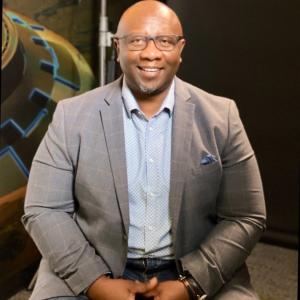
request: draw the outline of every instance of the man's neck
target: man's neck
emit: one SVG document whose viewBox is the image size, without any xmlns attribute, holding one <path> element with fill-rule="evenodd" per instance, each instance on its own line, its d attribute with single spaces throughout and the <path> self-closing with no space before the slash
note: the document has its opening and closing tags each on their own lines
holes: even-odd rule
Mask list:
<svg viewBox="0 0 300 300">
<path fill-rule="evenodd" d="M 156 95 L 145 95 L 147 96 L 136 95 L 136 100 L 141 110 L 147 118 L 148 119 L 149 119 L 155 115 L 159 110 L 162 104 L 168 93 L 169 89 L 167 89 L 167 90 L 163 92 Z"/>
</svg>

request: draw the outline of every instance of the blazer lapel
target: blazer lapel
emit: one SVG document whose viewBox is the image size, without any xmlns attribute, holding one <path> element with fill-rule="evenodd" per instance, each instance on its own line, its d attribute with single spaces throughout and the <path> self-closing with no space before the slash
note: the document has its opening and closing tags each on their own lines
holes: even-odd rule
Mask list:
<svg viewBox="0 0 300 300">
<path fill-rule="evenodd" d="M 180 213 L 184 184 L 188 167 L 187 163 L 191 145 L 192 135 L 192 129 L 194 117 L 194 104 L 188 101 L 192 98 L 180 79 L 175 78 L 175 101 L 173 121 L 172 134 L 171 166 L 170 192 L 169 196 L 171 217 L 172 219 L 173 242 L 175 248 L 176 242 L 176 235 L 179 215 Z"/>
<path fill-rule="evenodd" d="M 101 106 L 100 113 L 103 128 L 110 162 L 111 170 L 113 175 L 117 199 L 123 224 L 124 233 L 128 236 L 129 220 L 129 213 L 128 190 L 127 177 L 126 162 L 125 145 L 123 119 L 123 113 L 121 91 L 120 84 L 121 86 L 121 78 L 111 85 L 111 92 L 106 97 Z"/>
</svg>

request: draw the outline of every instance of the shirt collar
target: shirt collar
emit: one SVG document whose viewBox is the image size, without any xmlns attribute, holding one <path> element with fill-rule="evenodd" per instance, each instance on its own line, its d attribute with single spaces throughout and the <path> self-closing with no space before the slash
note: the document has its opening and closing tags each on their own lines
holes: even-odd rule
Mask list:
<svg viewBox="0 0 300 300">
<path fill-rule="evenodd" d="M 126 112 L 129 118 L 131 118 L 131 114 L 136 110 L 140 112 L 141 112 L 140 108 L 134 96 L 129 88 L 127 84 L 124 75 L 123 79 L 122 90 L 122 96 Z M 173 112 L 174 105 L 175 99 L 175 80 L 173 79 L 167 95 L 162 104 L 159 110 L 155 115 L 158 115 L 161 111 L 166 110 L 169 114 L 169 116 L 171 116 Z"/>
</svg>

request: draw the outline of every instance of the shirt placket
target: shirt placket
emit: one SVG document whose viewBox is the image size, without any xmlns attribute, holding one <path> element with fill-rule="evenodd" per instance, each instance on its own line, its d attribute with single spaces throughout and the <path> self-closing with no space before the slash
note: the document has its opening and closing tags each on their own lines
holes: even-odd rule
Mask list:
<svg viewBox="0 0 300 300">
<path fill-rule="evenodd" d="M 153 151 L 155 146 L 155 126 L 156 118 L 151 118 L 147 123 L 145 133 L 145 142 L 146 140 L 145 154 L 147 185 L 146 207 L 145 226 L 145 249 L 146 253 L 152 250 L 156 243 L 155 238 L 155 199 L 157 192 L 157 187 L 155 183 L 156 169 L 157 160 L 155 158 L 155 152 Z"/>
</svg>

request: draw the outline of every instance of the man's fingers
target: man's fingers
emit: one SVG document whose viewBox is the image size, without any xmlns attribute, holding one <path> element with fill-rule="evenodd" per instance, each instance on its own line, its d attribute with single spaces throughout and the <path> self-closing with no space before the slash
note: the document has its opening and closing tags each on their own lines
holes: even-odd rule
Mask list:
<svg viewBox="0 0 300 300">
<path fill-rule="evenodd" d="M 145 283 L 146 285 L 146 289 L 143 293 L 143 296 L 148 297 L 154 297 L 158 293 L 157 289 L 158 285 L 158 280 L 155 276 Z"/>
<path fill-rule="evenodd" d="M 135 300 L 136 298 L 135 294 L 131 293 L 130 294 L 128 300 Z"/>
<path fill-rule="evenodd" d="M 158 279 L 155 277 L 151 278 L 148 282 L 147 280 L 146 285 L 149 291 L 156 288 L 158 284 Z"/>
<path fill-rule="evenodd" d="M 153 290 L 157 287 L 158 283 L 158 281 L 156 277 L 153 277 L 155 278 L 151 278 L 148 282 L 143 283 L 138 281 L 135 281 L 131 291 L 134 293 L 138 293 L 143 294 L 147 293 L 152 290 Z"/>
<path fill-rule="evenodd" d="M 143 293 L 143 296 L 148 298 L 153 297 L 159 296 L 158 295 L 159 293 L 157 289 L 153 289 L 155 290 L 152 290 L 146 293 Z"/>
<path fill-rule="evenodd" d="M 145 283 L 138 281 L 133 281 L 132 284 L 131 288 L 131 292 L 135 294 L 138 293 L 143 293 L 148 291 L 146 283 Z"/>
</svg>

